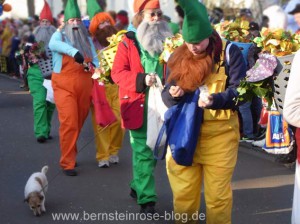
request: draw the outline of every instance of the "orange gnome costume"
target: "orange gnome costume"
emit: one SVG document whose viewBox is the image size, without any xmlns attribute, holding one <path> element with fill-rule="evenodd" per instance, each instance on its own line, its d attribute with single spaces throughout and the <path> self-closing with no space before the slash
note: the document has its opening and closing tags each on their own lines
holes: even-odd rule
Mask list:
<svg viewBox="0 0 300 224">
<path fill-rule="evenodd" d="M 68 0 L 65 10 L 65 28 L 54 33 L 50 41 L 49 46 L 53 53 L 53 68 L 52 83 L 54 92 L 54 96 L 57 108 L 60 124 L 59 132 L 61 153 L 60 164 L 63 169 L 65 174 L 69 176 L 76 176 L 77 173 L 75 169 L 77 150 L 76 143 L 82 127 L 89 112 L 91 101 L 92 79 L 91 80 L 92 73 L 84 70 L 83 62 L 93 57 L 93 64 L 97 66 L 99 63 L 93 43 L 81 21 L 80 12 L 76 0 Z M 72 41 L 68 36 L 76 32 L 81 32 L 82 36 L 81 39 Z"/>
</svg>

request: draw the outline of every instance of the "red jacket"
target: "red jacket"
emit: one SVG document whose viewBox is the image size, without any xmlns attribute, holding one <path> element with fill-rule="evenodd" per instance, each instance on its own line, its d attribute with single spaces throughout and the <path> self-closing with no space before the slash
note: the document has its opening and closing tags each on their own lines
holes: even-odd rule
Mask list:
<svg viewBox="0 0 300 224">
<path fill-rule="evenodd" d="M 127 129 L 137 129 L 141 127 L 143 123 L 144 106 L 145 98 L 145 92 L 146 86 L 144 82 L 146 74 L 144 73 L 144 69 L 141 63 L 138 45 L 133 32 L 128 32 L 122 42 L 118 45 L 118 49 L 115 57 L 111 73 L 112 80 L 119 86 L 119 97 L 120 101 L 122 122 L 122 126 Z"/>
</svg>

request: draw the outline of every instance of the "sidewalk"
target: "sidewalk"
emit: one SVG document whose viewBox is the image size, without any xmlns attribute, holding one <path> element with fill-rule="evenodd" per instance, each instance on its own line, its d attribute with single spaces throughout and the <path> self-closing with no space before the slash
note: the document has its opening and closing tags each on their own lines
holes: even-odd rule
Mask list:
<svg viewBox="0 0 300 224">
<path fill-rule="evenodd" d="M 17 80 L 15 81 L 22 83 L 23 81 L 21 77 L 11 76 L 9 74 L 5 73 L 0 73 L 0 76 L 3 77 L 13 80 Z"/>
<path fill-rule="evenodd" d="M 239 151 L 240 151 L 247 154 L 270 161 L 275 163 L 280 164 L 290 169 L 294 170 L 295 168 L 295 163 L 288 163 L 284 164 L 276 162 L 276 159 L 278 155 L 268 153 L 261 148 L 259 147 L 252 146 L 252 144 L 250 143 L 245 142 L 241 142 L 239 146 Z"/>
</svg>

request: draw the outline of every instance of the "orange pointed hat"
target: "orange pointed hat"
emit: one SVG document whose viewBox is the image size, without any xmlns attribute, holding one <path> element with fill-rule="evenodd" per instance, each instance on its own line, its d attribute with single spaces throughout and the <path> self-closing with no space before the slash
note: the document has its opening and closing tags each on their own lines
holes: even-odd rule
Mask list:
<svg viewBox="0 0 300 224">
<path fill-rule="evenodd" d="M 53 18 L 51 10 L 49 5 L 46 0 L 44 0 L 44 6 L 40 14 L 40 20 L 46 19 L 52 23 L 53 23 Z"/>
<path fill-rule="evenodd" d="M 153 9 L 160 8 L 160 5 L 159 0 L 134 0 L 134 12 L 136 13 L 140 12 L 145 9 Z"/>
</svg>

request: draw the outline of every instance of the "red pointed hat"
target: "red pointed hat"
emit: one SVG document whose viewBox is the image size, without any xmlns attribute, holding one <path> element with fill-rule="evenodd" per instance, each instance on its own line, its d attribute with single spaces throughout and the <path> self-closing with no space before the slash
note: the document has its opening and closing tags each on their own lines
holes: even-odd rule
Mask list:
<svg viewBox="0 0 300 224">
<path fill-rule="evenodd" d="M 49 5 L 46 0 L 44 0 L 44 6 L 40 14 L 40 20 L 46 19 L 50 21 L 52 24 L 53 22 L 53 18 L 51 10 L 49 6 Z"/>
</svg>

